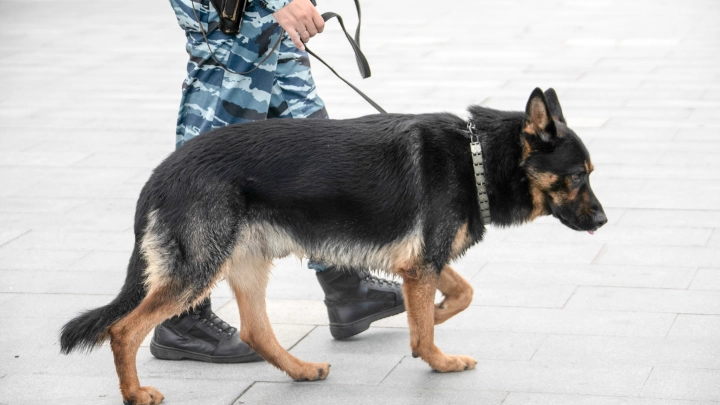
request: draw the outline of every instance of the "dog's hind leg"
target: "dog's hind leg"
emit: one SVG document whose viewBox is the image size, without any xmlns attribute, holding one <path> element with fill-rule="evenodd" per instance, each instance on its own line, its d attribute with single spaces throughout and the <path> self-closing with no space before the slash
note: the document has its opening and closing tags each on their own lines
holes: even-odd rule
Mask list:
<svg viewBox="0 0 720 405">
<path fill-rule="evenodd" d="M 277 341 L 270 324 L 266 309 L 266 289 L 272 260 L 246 256 L 235 260 L 226 278 L 231 286 L 237 299 L 241 321 L 241 339 L 266 360 L 271 364 L 285 372 L 295 381 L 311 381 L 325 379 L 329 372 L 330 365 L 326 363 L 312 363 L 302 361 L 288 353 Z"/>
<path fill-rule="evenodd" d="M 437 289 L 442 293 L 444 297 L 442 302 L 435 305 L 434 316 L 434 324 L 437 325 L 444 322 L 453 316 L 467 308 L 471 303 L 473 295 L 473 288 L 462 276 L 449 266 L 445 266 L 441 272 L 440 276 L 437 283 Z"/>
<path fill-rule="evenodd" d="M 109 331 L 116 369 L 120 382 L 120 388 L 124 404 L 141 405 L 156 405 L 162 402 L 165 397 L 153 387 L 148 386 L 142 387 L 139 382 L 136 366 L 136 355 L 139 347 L 146 335 L 160 322 L 187 309 L 178 298 L 171 288 L 161 287 L 152 290 L 135 309 L 110 327 Z"/>
<path fill-rule="evenodd" d="M 419 270 L 406 270 L 399 272 L 403 279 L 403 288 L 410 332 L 411 346 L 413 357 L 420 357 L 425 361 L 435 370 L 441 372 L 449 372 L 473 369 L 478 362 L 467 356 L 452 356 L 444 354 L 434 343 L 434 299 L 438 281 L 437 273 L 432 269 L 423 269 Z"/>
</svg>

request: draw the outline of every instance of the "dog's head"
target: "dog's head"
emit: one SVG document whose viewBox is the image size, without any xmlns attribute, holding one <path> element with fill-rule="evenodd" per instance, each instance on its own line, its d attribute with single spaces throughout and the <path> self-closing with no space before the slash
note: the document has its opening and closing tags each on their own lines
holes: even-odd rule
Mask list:
<svg viewBox="0 0 720 405">
<path fill-rule="evenodd" d="M 526 117 L 522 135 L 523 145 L 523 156 L 521 164 L 528 176 L 534 209 L 531 218 L 551 214 L 571 229 L 592 233 L 607 222 L 607 218 L 599 201 L 591 189 L 589 177 L 593 169 L 589 154 L 582 141 L 566 124 L 556 92 L 550 88 L 544 93 L 537 87 L 531 95 L 526 107 Z"/>
</svg>

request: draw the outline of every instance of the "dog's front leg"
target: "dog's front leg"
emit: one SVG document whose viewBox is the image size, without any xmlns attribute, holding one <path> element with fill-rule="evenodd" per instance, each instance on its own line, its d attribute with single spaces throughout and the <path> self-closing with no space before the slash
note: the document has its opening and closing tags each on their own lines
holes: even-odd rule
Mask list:
<svg viewBox="0 0 720 405">
<path fill-rule="evenodd" d="M 472 300 L 473 294 L 473 288 L 462 276 L 449 266 L 446 265 L 443 269 L 437 283 L 437 289 L 442 293 L 444 297 L 442 302 L 435 305 L 434 314 L 434 321 L 435 325 L 440 324 L 468 307 Z"/>
<path fill-rule="evenodd" d="M 434 270 L 424 269 L 420 271 L 410 270 L 401 273 L 404 282 L 403 289 L 408 317 L 412 353 L 414 357 L 420 357 L 425 361 L 435 370 L 441 372 L 461 371 L 475 368 L 477 361 L 467 356 L 452 356 L 444 354 L 434 343 L 434 299 L 438 281 L 438 275 Z"/>
</svg>

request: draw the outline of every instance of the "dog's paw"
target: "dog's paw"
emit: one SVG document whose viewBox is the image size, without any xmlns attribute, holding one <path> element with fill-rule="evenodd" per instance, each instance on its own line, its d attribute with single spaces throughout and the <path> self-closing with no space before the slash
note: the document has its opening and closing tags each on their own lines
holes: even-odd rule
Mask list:
<svg viewBox="0 0 720 405">
<path fill-rule="evenodd" d="M 433 362 L 436 364 L 430 364 L 434 371 L 441 372 L 456 372 L 474 369 L 477 363 L 476 360 L 467 356 L 460 355 L 456 356 L 445 356 L 441 361 Z"/>
<path fill-rule="evenodd" d="M 150 386 L 144 386 L 146 387 L 141 387 L 136 391 L 128 394 L 126 398 L 124 398 L 123 405 L 158 405 L 164 400 L 164 396 L 156 389 Z"/>
<path fill-rule="evenodd" d="M 297 372 L 290 375 L 293 380 L 297 382 L 323 380 L 328 376 L 330 369 L 330 364 L 326 363 L 312 363 L 308 362 L 303 364 L 302 368 Z"/>
</svg>

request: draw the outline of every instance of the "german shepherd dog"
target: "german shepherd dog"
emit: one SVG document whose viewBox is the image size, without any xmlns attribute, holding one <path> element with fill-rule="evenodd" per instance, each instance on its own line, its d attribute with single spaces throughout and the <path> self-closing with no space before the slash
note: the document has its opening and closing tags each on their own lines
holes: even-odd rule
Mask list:
<svg viewBox="0 0 720 405">
<path fill-rule="evenodd" d="M 265 292 L 273 259 L 293 254 L 330 264 L 383 270 L 402 277 L 412 353 L 441 373 L 473 369 L 477 362 L 470 357 L 445 355 L 434 343 L 434 327 L 468 307 L 473 295 L 472 286 L 447 264 L 482 240 L 486 227 L 480 211 L 467 122 L 453 114 L 441 113 L 416 115 L 388 114 L 345 120 L 273 120 L 222 127 L 188 142 L 157 167 L 139 195 L 135 217 L 135 242 L 125 282 L 118 296 L 108 305 L 82 313 L 61 329 L 61 352 L 93 348 L 109 339 L 125 404 L 158 404 L 165 398 L 156 388 L 140 386 L 135 365 L 138 347 L 154 326 L 202 301 L 218 281 L 225 278 L 235 293 L 241 320 L 241 339 L 270 363 L 297 381 L 325 379 L 331 365 L 301 361 L 282 348 L 273 334 L 266 311 Z M 552 215 L 574 230 L 592 232 L 608 221 L 588 179 L 594 168 L 583 142 L 566 124 L 555 90 L 533 90 L 524 112 L 504 112 L 477 106 L 468 108 L 482 147 L 491 223 L 501 226 L 521 224 L 542 215 Z M 436 288 L 445 296 L 441 304 L 434 304 Z"/>
</svg>

